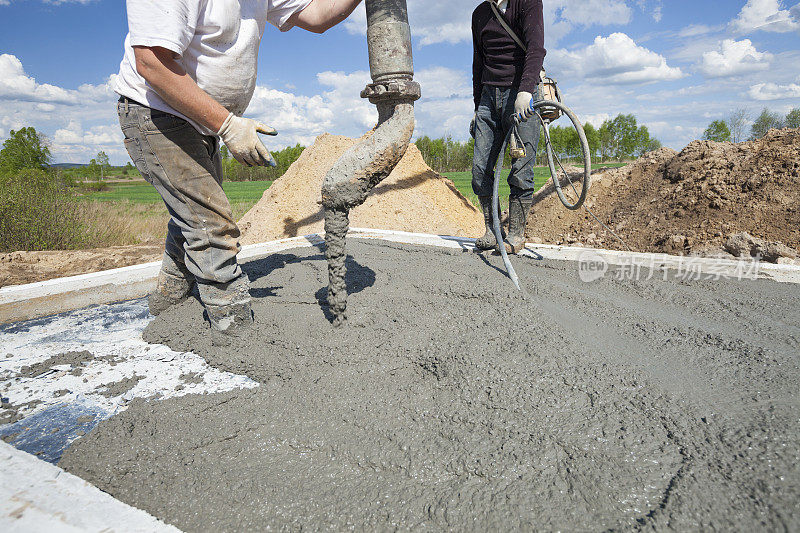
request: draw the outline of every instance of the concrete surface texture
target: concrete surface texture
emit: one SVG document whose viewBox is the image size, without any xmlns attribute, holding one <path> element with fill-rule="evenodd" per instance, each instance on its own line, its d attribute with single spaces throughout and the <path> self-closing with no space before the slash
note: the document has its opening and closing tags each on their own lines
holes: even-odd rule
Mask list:
<svg viewBox="0 0 800 533">
<path fill-rule="evenodd" d="M 0 288 L 0 324 L 18 322 L 84 308 L 93 305 L 105 304 L 143 297 L 154 287 L 161 262 L 157 262 L 24 285 Z M 758 277 L 786 282 L 800 283 L 800 265 L 759 263 L 726 259 L 693 257 L 593 249 L 555 245 L 534 244 L 522 253 L 531 257 L 570 261 L 582 261 L 589 255 L 600 258 L 609 265 L 636 265 L 646 268 L 667 268 L 685 271 L 690 268 L 701 268 L 705 273 L 715 272 L 736 277 L 737 273 L 752 272 Z M 387 230 L 356 228 L 350 227 L 347 237 L 379 240 L 469 250 L 474 249 L 474 239 Z M 315 233 L 304 236 L 244 246 L 238 260 L 245 262 L 260 258 L 295 247 L 316 245 L 324 242 L 324 237 Z"/>
<path fill-rule="evenodd" d="M 128 532 L 177 533 L 179 530 L 160 521 L 144 512 L 118 501 L 83 480 L 0 441 L 0 461 L 4 467 L 0 471 L 0 524 L 5 533 L 36 533 L 99 532 L 124 531 Z"/>
<path fill-rule="evenodd" d="M 352 241 L 348 246 L 349 323 L 335 330 L 324 298 L 328 267 L 320 247 L 278 253 L 247 265 L 255 296 L 256 330 L 226 348 L 212 348 L 199 302 L 191 300 L 161 315 L 145 329 L 145 340 L 196 353 L 221 370 L 246 375 L 262 384 L 259 388 L 154 401 L 134 400 L 126 411 L 102 423 L 67 450 L 60 465 L 120 499 L 187 531 L 285 528 L 574 530 L 639 529 L 800 529 L 800 427 L 800 286 L 763 280 L 692 280 L 691 276 L 611 269 L 590 283 L 581 282 L 577 263 L 513 258 L 529 296 L 523 297 L 502 274 L 499 257 L 460 251 Z"/>
<path fill-rule="evenodd" d="M 91 430 L 101 421 L 125 409 L 133 398 L 167 398 L 193 393 L 218 392 L 245 387 L 255 387 L 256 383 L 243 376 L 233 375 L 210 367 L 199 356 L 189 353 L 177 353 L 167 347 L 147 344 L 141 339 L 141 332 L 151 320 L 144 300 L 137 300 L 120 304 L 98 306 L 59 315 L 0 327 L 0 439 L 47 462 L 57 462 L 69 444 Z"/>
</svg>

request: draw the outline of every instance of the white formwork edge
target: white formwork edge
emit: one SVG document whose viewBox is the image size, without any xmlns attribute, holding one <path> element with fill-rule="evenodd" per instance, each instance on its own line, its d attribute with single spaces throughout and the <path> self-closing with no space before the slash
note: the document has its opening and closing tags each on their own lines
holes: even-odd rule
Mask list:
<svg viewBox="0 0 800 533">
<path fill-rule="evenodd" d="M 160 267 L 160 261 L 144 264 L 24 285 L 0 288 L 0 324 L 42 317 L 91 306 L 128 300 L 145 296 L 152 288 Z M 754 263 L 725 259 L 703 258 L 539 244 L 528 244 L 522 255 L 533 258 L 566 261 L 602 260 L 608 265 L 681 270 L 692 269 L 728 276 L 744 275 L 782 282 L 800 283 L 800 266 L 760 263 L 754 268 Z M 474 250 L 474 239 L 387 230 L 351 228 L 348 236 L 352 238 L 382 240 L 405 244 L 423 245 Z M 304 236 L 245 246 L 238 257 L 241 262 L 256 260 L 274 253 L 294 248 L 314 246 L 325 241 L 321 233 Z"/>
<path fill-rule="evenodd" d="M 0 441 L 0 523 L 0 529 L 6 533 L 19 532 L 59 533 L 64 532 L 110 532 L 115 531 L 138 532 L 180 532 L 177 528 L 166 524 L 145 512 L 130 506 L 101 491 L 87 482 L 4 442 Z"/>
</svg>

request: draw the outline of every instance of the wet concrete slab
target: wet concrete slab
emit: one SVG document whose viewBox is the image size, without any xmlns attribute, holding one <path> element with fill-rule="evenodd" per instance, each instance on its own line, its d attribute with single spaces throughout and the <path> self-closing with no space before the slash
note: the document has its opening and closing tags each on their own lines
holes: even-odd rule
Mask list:
<svg viewBox="0 0 800 533">
<path fill-rule="evenodd" d="M 796 529 L 800 527 L 800 427 L 800 286 L 759 279 L 712 279 L 644 269 L 642 275 L 610 272 L 585 282 L 576 263 L 539 258 L 513 258 L 527 294 L 518 293 L 503 275 L 500 258 L 463 249 L 439 250 L 417 246 L 348 242 L 348 323 L 335 329 L 325 298 L 327 266 L 322 248 L 289 249 L 246 266 L 254 286 L 256 329 L 224 348 L 212 346 L 199 302 L 187 301 L 147 325 L 144 340 L 168 345 L 175 353 L 194 352 L 215 369 L 259 382 L 253 389 L 166 398 L 140 398 L 72 444 L 59 464 L 118 498 L 187 531 L 265 529 L 582 529 Z"/>
</svg>

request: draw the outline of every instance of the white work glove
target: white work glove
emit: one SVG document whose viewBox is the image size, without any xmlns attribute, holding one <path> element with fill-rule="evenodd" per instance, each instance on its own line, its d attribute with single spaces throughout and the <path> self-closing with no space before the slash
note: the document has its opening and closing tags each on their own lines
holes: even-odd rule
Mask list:
<svg viewBox="0 0 800 533">
<path fill-rule="evenodd" d="M 269 135 L 278 135 L 276 130 L 264 124 L 254 120 L 236 116 L 231 112 L 223 123 L 218 133 L 233 157 L 243 165 L 252 166 L 269 166 L 273 167 L 277 165 L 270 153 L 258 137 L 257 132 Z"/>
<path fill-rule="evenodd" d="M 526 120 L 532 116 L 534 112 L 530 109 L 531 101 L 533 97 L 531 93 L 522 91 L 520 91 L 517 96 L 515 103 L 515 115 L 521 120 Z"/>
</svg>

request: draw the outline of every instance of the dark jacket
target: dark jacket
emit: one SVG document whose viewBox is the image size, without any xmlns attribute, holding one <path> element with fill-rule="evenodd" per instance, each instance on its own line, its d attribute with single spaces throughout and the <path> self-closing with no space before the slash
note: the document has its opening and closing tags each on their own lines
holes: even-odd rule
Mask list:
<svg viewBox="0 0 800 533">
<path fill-rule="evenodd" d="M 540 73 L 546 53 L 544 46 L 544 29 L 542 0 L 509 0 L 507 9 L 504 16 L 511 27 L 528 48 L 526 53 L 520 48 L 496 19 L 488 2 L 483 2 L 474 10 L 472 18 L 472 26 L 474 53 L 473 62 L 473 90 L 476 110 L 479 104 L 482 85 L 505 87 L 518 87 L 520 91 L 534 93 L 540 79 Z"/>
</svg>

